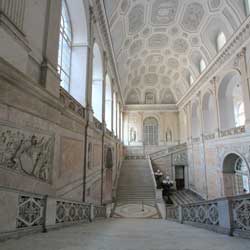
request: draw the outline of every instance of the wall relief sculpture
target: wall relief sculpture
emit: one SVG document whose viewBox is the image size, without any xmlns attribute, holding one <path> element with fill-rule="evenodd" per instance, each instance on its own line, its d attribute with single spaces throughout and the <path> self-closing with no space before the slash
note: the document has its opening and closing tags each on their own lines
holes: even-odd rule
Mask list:
<svg viewBox="0 0 250 250">
<path fill-rule="evenodd" d="M 54 141 L 53 137 L 48 135 L 35 133 L 8 127 L 4 126 L 0 126 L 0 167 L 1 167 L 17 171 L 39 179 L 45 181 L 49 181 L 50 172 L 52 167 L 53 151 L 54 145 Z"/>
</svg>

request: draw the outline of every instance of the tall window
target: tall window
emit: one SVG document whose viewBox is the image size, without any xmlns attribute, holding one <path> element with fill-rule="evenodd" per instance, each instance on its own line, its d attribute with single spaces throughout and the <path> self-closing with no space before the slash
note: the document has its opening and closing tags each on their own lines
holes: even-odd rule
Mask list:
<svg viewBox="0 0 250 250">
<path fill-rule="evenodd" d="M 72 31 L 70 18 L 68 9 L 65 0 L 63 0 L 62 3 L 61 21 L 60 26 L 60 38 L 59 43 L 58 64 L 58 70 L 61 80 L 61 85 L 65 90 L 69 91 L 70 89 L 70 79 L 71 65 L 72 45 Z"/>
<path fill-rule="evenodd" d="M 226 43 L 226 37 L 224 33 L 222 32 L 220 32 L 217 37 L 217 50 L 219 51 L 223 48 Z"/>
<path fill-rule="evenodd" d="M 158 145 L 158 122 L 155 118 L 151 117 L 146 119 L 145 118 L 144 125 L 144 144 L 147 145 Z"/>
<path fill-rule="evenodd" d="M 244 104 L 243 100 L 242 89 L 240 85 L 241 84 L 237 84 L 234 88 L 233 93 L 233 102 L 234 110 L 235 126 L 237 127 L 245 125 L 245 113 Z"/>
<path fill-rule="evenodd" d="M 192 75 L 190 73 L 189 80 L 190 85 L 192 85 L 194 83 L 194 79 Z"/>
<path fill-rule="evenodd" d="M 244 1 L 245 3 L 245 7 L 246 15 L 248 16 L 250 13 L 250 0 L 246 0 Z"/>
<path fill-rule="evenodd" d="M 200 73 L 201 73 L 205 70 L 206 66 L 206 64 L 203 58 L 202 60 L 201 58 L 200 62 L 200 66 L 199 64 L 200 68 Z"/>
<path fill-rule="evenodd" d="M 112 127 L 112 119 L 111 121 L 112 113 L 112 90 L 111 83 L 110 79 L 108 75 L 106 75 L 106 86 L 105 103 L 105 120 L 107 128 L 111 131 Z"/>
<path fill-rule="evenodd" d="M 117 135 L 117 124 L 116 120 L 117 116 L 117 105 L 116 98 L 116 94 L 114 91 L 113 96 L 113 129 L 114 135 Z"/>
</svg>

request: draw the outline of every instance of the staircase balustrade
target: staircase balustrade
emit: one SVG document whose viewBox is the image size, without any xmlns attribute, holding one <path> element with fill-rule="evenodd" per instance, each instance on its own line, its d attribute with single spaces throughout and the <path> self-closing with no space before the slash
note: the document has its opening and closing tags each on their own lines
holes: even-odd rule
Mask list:
<svg viewBox="0 0 250 250">
<path fill-rule="evenodd" d="M 1 224 L 0 231 L 0 240 L 3 240 L 25 234 L 31 231 L 34 232 L 46 232 L 48 229 L 61 227 L 72 224 L 88 222 L 92 221 L 98 218 L 106 218 L 106 206 L 92 205 L 94 204 L 63 199 L 56 197 L 25 192 L 13 189 L 0 187 L 0 220 Z"/>
<path fill-rule="evenodd" d="M 227 197 L 214 200 L 195 203 L 178 206 L 166 207 L 166 220 L 174 220 L 183 223 L 205 228 L 220 233 L 228 234 L 234 236 L 239 236 L 243 237 L 250 238 L 250 194 L 246 194 L 248 195 L 244 195 L 229 197 Z"/>
</svg>

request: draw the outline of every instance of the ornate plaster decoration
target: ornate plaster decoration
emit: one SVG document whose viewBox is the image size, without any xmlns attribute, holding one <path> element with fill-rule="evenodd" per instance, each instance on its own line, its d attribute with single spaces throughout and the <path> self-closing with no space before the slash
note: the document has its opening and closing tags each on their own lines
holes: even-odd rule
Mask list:
<svg viewBox="0 0 250 250">
<path fill-rule="evenodd" d="M 205 14 L 205 12 L 204 8 L 201 3 L 197 2 L 195 2 L 190 4 L 186 7 L 182 21 L 182 25 L 184 29 L 191 32 L 196 32 L 199 27 Z"/>
<path fill-rule="evenodd" d="M 144 23 L 144 18 L 145 10 L 144 5 L 140 4 L 134 6 L 129 13 L 128 18 L 129 29 L 129 33 L 134 34 L 135 34 L 140 31 L 141 31 L 142 27 L 143 29 Z"/>
<path fill-rule="evenodd" d="M 168 25 L 174 21 L 177 13 L 178 4 L 178 0 L 155 0 L 152 6 L 152 10 L 151 21 L 153 25 Z"/>
</svg>

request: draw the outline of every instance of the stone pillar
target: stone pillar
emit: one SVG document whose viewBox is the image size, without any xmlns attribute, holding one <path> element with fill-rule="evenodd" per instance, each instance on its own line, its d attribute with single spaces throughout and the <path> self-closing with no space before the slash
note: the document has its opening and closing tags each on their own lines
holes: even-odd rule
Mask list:
<svg viewBox="0 0 250 250">
<path fill-rule="evenodd" d="M 113 124 L 114 126 L 114 120 L 113 122 L 114 118 L 114 114 L 113 116 L 114 110 L 114 105 L 113 107 L 114 103 L 114 97 L 113 99 L 114 88 L 114 81 L 112 78 L 111 83 L 111 131 L 114 135 L 114 128 Z"/>
<path fill-rule="evenodd" d="M 205 189 L 206 199 L 208 199 L 208 187 L 207 174 L 207 170 L 206 153 L 206 147 L 204 137 L 204 121 L 203 116 L 202 103 L 201 92 L 198 93 L 199 104 L 200 120 L 201 138 L 202 149 L 203 153 L 204 170 L 205 184 Z"/>
<path fill-rule="evenodd" d="M 93 69 L 93 54 L 94 44 L 95 40 L 93 36 L 93 28 L 94 22 L 95 22 L 92 8 L 90 6 L 89 11 L 89 46 L 87 52 L 87 58 L 86 77 L 86 105 L 87 119 L 92 122 L 93 120 L 92 97 L 92 93 Z"/>
<path fill-rule="evenodd" d="M 233 221 L 233 216 L 232 211 L 231 204 L 230 200 L 226 199 L 222 199 L 224 200 L 218 200 L 218 204 L 219 222 L 220 230 L 222 230 L 224 234 L 225 233 L 231 236 L 232 236 L 232 232 L 233 228 L 232 229 Z"/>
<path fill-rule="evenodd" d="M 244 102 L 245 112 L 246 121 L 245 124 L 246 132 L 250 132 L 250 92 L 249 81 L 250 81 L 248 72 L 246 54 L 246 49 L 245 46 L 237 56 L 239 60 L 239 64 L 241 73 L 242 85 L 242 90 Z"/>
<path fill-rule="evenodd" d="M 215 102 L 216 116 L 216 126 L 217 128 L 215 132 L 216 133 L 216 137 L 220 137 L 220 121 L 219 106 L 218 99 L 217 86 L 218 88 L 217 83 L 217 79 L 218 78 L 214 77 L 213 78 L 211 81 L 213 93 Z"/>
<path fill-rule="evenodd" d="M 53 1 L 47 1 L 46 20 L 44 31 L 43 54 L 43 61 L 41 67 L 41 73 L 40 80 L 41 84 L 45 87 L 48 92 L 57 97 L 59 97 L 60 84 L 60 80 L 59 75 L 57 71 L 58 59 L 59 35 L 60 31 L 61 9 L 62 8 L 61 4 L 61 0 L 55 0 Z"/>
</svg>

